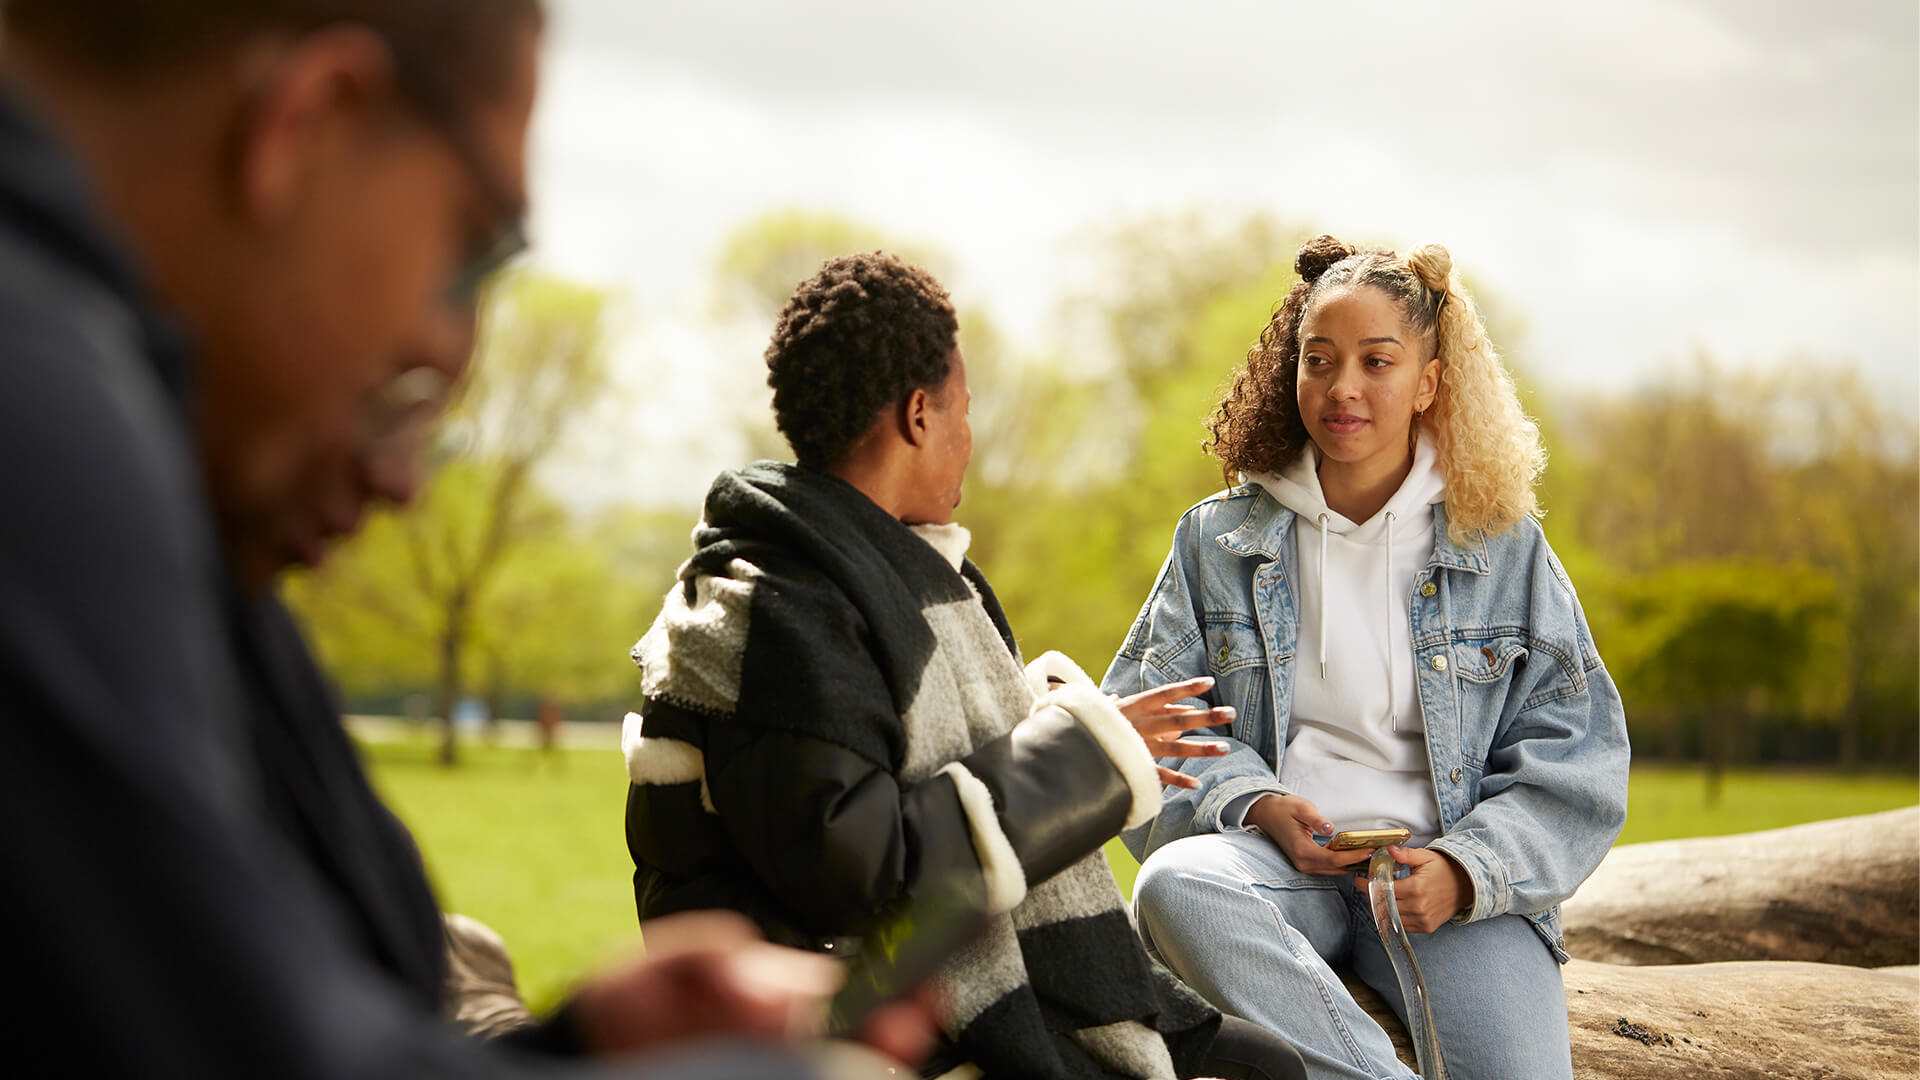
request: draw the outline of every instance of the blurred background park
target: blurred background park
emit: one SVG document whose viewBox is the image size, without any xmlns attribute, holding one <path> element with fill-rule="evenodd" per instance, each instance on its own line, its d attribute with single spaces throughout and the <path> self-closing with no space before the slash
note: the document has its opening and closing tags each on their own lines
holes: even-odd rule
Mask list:
<svg viewBox="0 0 1920 1080">
<path fill-rule="evenodd" d="M 1636 757 L 1626 842 L 1756 829 L 1915 803 L 1920 731 L 1920 16 L 1913 3 L 1628 3 L 1563 15 L 1520 4 L 977 4 L 961 10 L 883 5 L 555 0 L 544 100 L 536 123 L 534 253 L 492 291 L 476 373 L 445 426 L 432 493 L 410 512 L 386 515 L 290 591 L 343 695 L 381 787 L 417 834 L 445 904 L 503 932 L 536 1004 L 554 1000 L 566 975 L 634 938 L 617 721 L 639 702 L 627 651 L 654 618 L 714 472 L 786 450 L 771 426 L 760 356 L 777 306 L 827 256 L 883 246 L 917 259 L 946 281 L 961 312 L 978 449 L 960 515 L 1029 655 L 1057 647 L 1102 672 L 1151 584 L 1180 513 L 1223 483 L 1199 444 L 1219 389 L 1289 287 L 1299 241 L 1321 232 L 1397 248 L 1432 240 L 1449 244 L 1550 445 L 1542 525 L 1571 574 L 1626 704 Z"/>
</svg>

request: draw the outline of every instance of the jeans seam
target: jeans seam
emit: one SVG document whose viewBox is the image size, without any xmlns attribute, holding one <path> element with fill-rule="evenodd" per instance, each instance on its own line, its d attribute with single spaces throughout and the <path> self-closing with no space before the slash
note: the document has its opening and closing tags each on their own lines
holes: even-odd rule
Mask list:
<svg viewBox="0 0 1920 1080">
<path fill-rule="evenodd" d="M 1316 975 L 1314 980 L 1332 1024 L 1346 1048 L 1353 1065 L 1376 1076 L 1383 1076 L 1376 1064 L 1360 1047 L 1351 1030 L 1341 1017 L 1333 996 L 1333 988 Z M 1281 916 L 1276 904 L 1254 892 L 1254 897 L 1266 906 L 1287 948 L 1301 966 L 1311 973 L 1312 969 L 1300 954 L 1298 944 L 1288 932 L 1293 929 Z M 1342 986 L 1340 993 L 1347 993 Z"/>
</svg>

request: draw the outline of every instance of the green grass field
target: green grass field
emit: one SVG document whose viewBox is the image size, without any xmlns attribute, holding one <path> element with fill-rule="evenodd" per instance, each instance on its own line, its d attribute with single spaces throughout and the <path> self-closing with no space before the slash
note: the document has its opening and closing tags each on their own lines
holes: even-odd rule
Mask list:
<svg viewBox="0 0 1920 1080">
<path fill-rule="evenodd" d="M 364 748 L 378 787 L 416 834 L 445 908 L 483 920 L 503 935 L 514 958 L 523 989 L 536 1008 L 556 1002 L 570 979 L 638 942 L 622 823 L 627 784 L 615 751 L 562 750 L 550 759 L 529 751 L 468 747 L 463 765 L 451 771 L 437 767 L 424 743 L 382 743 Z M 1706 808 L 1699 772 L 1651 766 L 1634 769 L 1624 843 L 1749 831 L 1900 807 L 1920 802 L 1920 788 L 1912 777 L 1776 771 L 1730 773 L 1720 805 Z M 1108 851 L 1123 889 L 1130 891 L 1135 867 L 1116 842 Z"/>
</svg>

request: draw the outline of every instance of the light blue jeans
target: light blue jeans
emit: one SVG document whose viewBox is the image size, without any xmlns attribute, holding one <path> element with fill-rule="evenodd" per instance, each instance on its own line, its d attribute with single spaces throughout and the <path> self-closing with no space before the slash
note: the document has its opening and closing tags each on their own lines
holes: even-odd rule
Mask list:
<svg viewBox="0 0 1920 1080">
<path fill-rule="evenodd" d="M 1142 867 L 1134 889 L 1137 923 L 1148 945 L 1170 968 L 1219 1009 L 1271 1029 L 1299 1049 L 1312 1080 L 1403 1080 L 1416 1075 L 1397 1059 L 1386 1032 L 1358 1006 L 1330 965 L 1342 963 L 1384 996 L 1404 1021 L 1405 1011 L 1392 968 L 1371 921 L 1365 897 L 1347 877 L 1317 877 L 1299 872 L 1274 843 L 1256 831 L 1188 836 L 1157 849 Z M 1519 915 L 1505 915 L 1467 924 L 1446 924 L 1430 935 L 1412 935 L 1430 997 L 1450 1080 L 1572 1080 L 1567 1010 L 1559 965 L 1531 925 Z"/>
</svg>

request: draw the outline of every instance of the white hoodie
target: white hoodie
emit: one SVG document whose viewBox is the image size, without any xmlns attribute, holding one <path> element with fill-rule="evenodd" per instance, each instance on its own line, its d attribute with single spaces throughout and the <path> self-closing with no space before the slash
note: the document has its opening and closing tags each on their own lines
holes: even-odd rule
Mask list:
<svg viewBox="0 0 1920 1080">
<path fill-rule="evenodd" d="M 1296 515 L 1298 637 L 1291 717 L 1279 780 L 1284 787 L 1311 800 L 1338 829 L 1406 826 L 1421 845 L 1440 834 L 1439 813 L 1431 778 L 1410 642 L 1409 613 L 1414 579 L 1426 568 L 1433 551 L 1434 505 L 1444 499 L 1444 484 L 1430 441 L 1419 440 L 1409 474 L 1384 508 L 1359 525 L 1327 507 L 1318 476 L 1318 454 L 1311 445 L 1282 475 L 1247 475 Z"/>
</svg>

